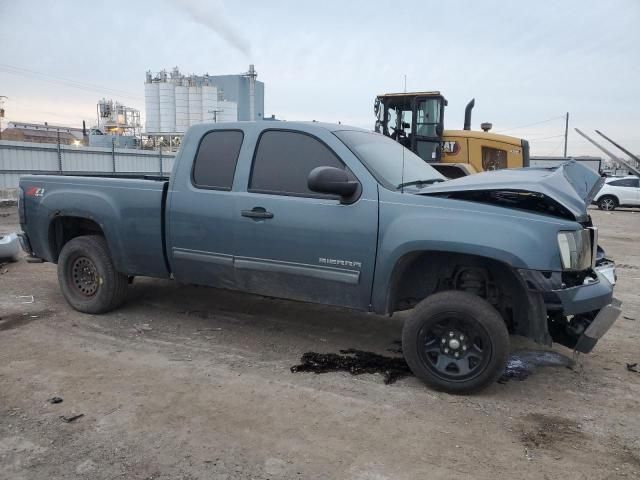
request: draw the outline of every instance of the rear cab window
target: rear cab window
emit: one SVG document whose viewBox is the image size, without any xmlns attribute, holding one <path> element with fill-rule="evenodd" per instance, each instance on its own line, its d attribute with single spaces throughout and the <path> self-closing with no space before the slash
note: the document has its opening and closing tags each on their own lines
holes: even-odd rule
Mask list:
<svg viewBox="0 0 640 480">
<path fill-rule="evenodd" d="M 314 168 L 324 166 L 334 167 L 346 170 L 351 175 L 346 167 L 332 150 L 317 138 L 304 133 L 282 130 L 266 130 L 261 134 L 255 151 L 248 189 L 249 192 L 294 196 L 322 198 L 339 198 L 333 195 L 322 194 L 309 190 L 307 182 L 309 174 Z"/>
<path fill-rule="evenodd" d="M 231 190 L 238 158 L 243 140 L 243 132 L 239 130 L 218 130 L 209 132 L 203 136 L 197 151 L 192 171 L 192 182 L 195 187 L 206 189 Z"/>
</svg>

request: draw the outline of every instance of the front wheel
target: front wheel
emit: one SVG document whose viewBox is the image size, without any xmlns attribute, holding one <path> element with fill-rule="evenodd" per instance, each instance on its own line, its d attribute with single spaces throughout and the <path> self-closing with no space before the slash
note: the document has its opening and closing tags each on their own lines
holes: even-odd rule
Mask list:
<svg viewBox="0 0 640 480">
<path fill-rule="evenodd" d="M 115 270 L 105 238 L 97 235 L 75 237 L 64 245 L 58 259 L 58 279 L 61 290 L 68 303 L 75 309 L 81 312 L 95 314 L 104 313 L 119 306 L 124 300 L 129 277 Z"/>
<path fill-rule="evenodd" d="M 482 389 L 495 382 L 504 371 L 509 356 L 509 334 L 503 319 L 495 308 L 483 299 L 470 293 L 461 291 L 445 291 L 431 295 L 417 305 L 405 323 L 403 330 L 402 343 L 405 359 L 414 374 L 432 388 L 454 394 L 468 394 Z"/>
</svg>

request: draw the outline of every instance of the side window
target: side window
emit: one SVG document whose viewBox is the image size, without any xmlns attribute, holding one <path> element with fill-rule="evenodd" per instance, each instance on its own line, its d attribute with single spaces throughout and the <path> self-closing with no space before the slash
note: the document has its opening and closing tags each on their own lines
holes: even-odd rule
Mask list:
<svg viewBox="0 0 640 480">
<path fill-rule="evenodd" d="M 620 179 L 622 180 L 616 180 L 608 183 L 612 186 L 623 187 L 638 187 L 639 183 L 639 181 L 635 179 Z"/>
<path fill-rule="evenodd" d="M 243 132 L 235 130 L 223 130 L 208 132 L 202 140 L 195 158 L 192 176 L 193 184 L 197 187 L 230 190 L 232 186 L 236 165 L 243 139 Z"/>
<path fill-rule="evenodd" d="M 322 166 L 330 166 L 345 169 L 345 166 L 330 149 L 314 137 L 304 134 L 295 132 L 274 130 L 268 130 L 261 134 L 255 153 L 249 186 L 250 191 L 265 193 L 272 193 L 297 196 L 326 196 L 309 190 L 307 184 L 308 175 L 314 168 Z"/>
<path fill-rule="evenodd" d="M 487 171 L 500 169 L 507 168 L 507 153 L 505 150 L 497 149 L 489 147 L 482 147 L 482 162 L 483 170 Z"/>
</svg>

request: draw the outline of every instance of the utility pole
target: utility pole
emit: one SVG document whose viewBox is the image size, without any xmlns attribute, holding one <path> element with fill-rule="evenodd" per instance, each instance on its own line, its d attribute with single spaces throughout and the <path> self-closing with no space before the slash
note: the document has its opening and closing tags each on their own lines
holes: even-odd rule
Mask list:
<svg viewBox="0 0 640 480">
<path fill-rule="evenodd" d="M 565 124 L 564 143 L 564 157 L 567 158 L 567 144 L 568 134 L 569 116 L 569 112 L 567 112 L 566 115 Z"/>
<path fill-rule="evenodd" d="M 213 110 L 208 110 L 208 114 L 209 113 L 213 114 L 213 122 L 216 123 L 217 123 L 217 115 L 218 113 L 222 113 L 224 111 L 221 109 L 215 109 Z"/>
<path fill-rule="evenodd" d="M 5 99 L 9 99 L 8 98 L 7 96 L 0 95 L 0 140 L 2 140 L 2 121 L 5 115 L 4 104 Z"/>
</svg>

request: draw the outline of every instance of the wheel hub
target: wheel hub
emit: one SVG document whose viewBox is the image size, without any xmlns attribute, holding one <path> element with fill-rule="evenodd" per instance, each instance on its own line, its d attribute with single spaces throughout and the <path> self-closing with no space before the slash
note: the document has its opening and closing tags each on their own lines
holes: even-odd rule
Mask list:
<svg viewBox="0 0 640 480">
<path fill-rule="evenodd" d="M 441 351 L 442 353 L 451 357 L 458 358 L 462 356 L 468 350 L 468 346 L 467 342 L 468 338 L 465 334 L 459 331 L 450 331 L 444 336 L 443 336 L 440 343 L 442 347 Z"/>
<path fill-rule="evenodd" d="M 96 267 L 92 261 L 85 257 L 79 257 L 73 262 L 70 273 L 72 278 L 72 283 L 76 290 L 83 295 L 88 297 L 95 294 L 99 285 L 99 278 Z"/>
<path fill-rule="evenodd" d="M 452 380 L 462 380 L 473 376 L 482 370 L 489 359 L 490 341 L 485 331 L 472 321 L 459 318 L 446 318 L 424 331 L 423 343 L 424 347 L 422 353 L 426 366 L 439 376 Z"/>
</svg>

